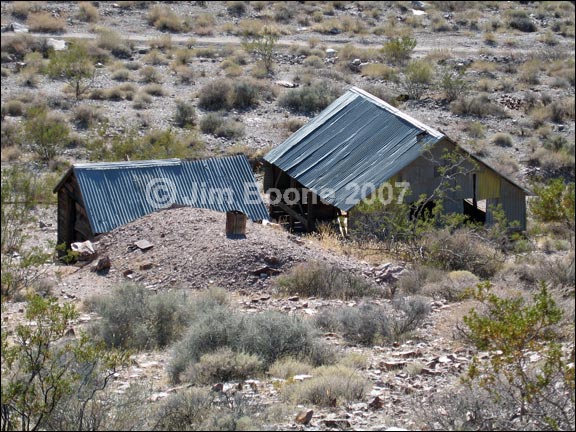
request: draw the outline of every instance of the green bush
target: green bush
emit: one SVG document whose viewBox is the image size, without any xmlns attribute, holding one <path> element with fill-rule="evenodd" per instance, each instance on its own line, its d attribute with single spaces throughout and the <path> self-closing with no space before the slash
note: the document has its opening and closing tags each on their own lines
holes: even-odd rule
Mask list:
<svg viewBox="0 0 576 432">
<path fill-rule="evenodd" d="M 508 26 L 513 29 L 528 33 L 535 32 L 538 30 L 537 26 L 532 21 L 528 15 L 524 11 L 520 10 L 510 10 L 508 14 Z"/>
<path fill-rule="evenodd" d="M 211 111 L 228 110 L 232 105 L 232 96 L 233 88 L 230 82 L 226 80 L 215 80 L 207 84 L 201 89 L 198 104 L 199 107 L 206 110 Z"/>
<path fill-rule="evenodd" d="M 545 185 L 535 185 L 533 189 L 537 197 L 530 202 L 530 210 L 537 221 L 548 223 L 558 223 L 564 225 L 573 236 L 575 220 L 575 186 L 574 182 L 566 184 L 560 179 L 555 179 L 550 181 Z"/>
<path fill-rule="evenodd" d="M 29 109 L 26 114 L 26 120 L 24 124 L 24 128 L 26 137 L 30 143 L 32 149 L 39 157 L 44 162 L 50 162 L 59 154 L 67 143 L 70 131 L 65 120 L 60 116 L 54 113 L 50 113 L 45 107 L 38 107 Z"/>
<path fill-rule="evenodd" d="M 69 46 L 66 50 L 60 51 L 52 51 L 50 55 L 50 61 L 48 65 L 48 73 L 52 78 L 65 80 L 73 90 L 77 100 L 92 86 L 96 69 L 95 68 L 93 59 L 90 54 L 87 44 L 83 42 L 75 42 Z"/>
<path fill-rule="evenodd" d="M 279 104 L 294 113 L 313 114 L 318 112 L 324 109 L 338 97 L 340 96 L 341 92 L 335 88 L 331 86 L 326 82 L 316 82 L 310 85 L 294 90 L 290 90 L 279 99 Z"/>
<path fill-rule="evenodd" d="M 2 429 L 48 430 L 51 418 L 71 396 L 80 402 L 79 413 L 87 422 L 80 421 L 71 429 L 83 431 L 87 424 L 91 404 L 100 392 L 105 389 L 116 372 L 127 364 L 128 356 L 124 354 L 105 350 L 103 346 L 94 343 L 84 334 L 69 338 L 65 338 L 66 331 L 79 314 L 71 304 L 59 305 L 55 298 L 44 299 L 36 295 L 28 298 L 24 320 L 12 330 L 14 337 L 9 343 L 7 336 L 6 320 L 2 320 L 2 342 L 1 346 L 2 376 L 2 412 L 1 423 Z"/>
<path fill-rule="evenodd" d="M 416 40 L 408 36 L 404 36 L 399 38 L 392 38 L 383 45 L 382 51 L 385 56 L 393 63 L 402 63 L 410 59 L 412 53 L 417 44 Z"/>
<path fill-rule="evenodd" d="M 425 60 L 411 61 L 404 71 L 404 76 L 402 81 L 403 87 L 410 99 L 414 99 L 417 100 L 421 98 L 430 85 L 432 81 L 434 71 L 432 65 Z"/>
<path fill-rule="evenodd" d="M 140 349 L 162 348 L 178 339 L 191 319 L 187 299 L 180 293 L 170 292 L 155 294 L 141 286 L 126 284 L 117 287 L 109 296 L 96 297 L 91 299 L 88 305 L 90 309 L 98 313 L 102 318 L 93 324 L 92 332 L 105 342 L 107 346 Z"/>
<path fill-rule="evenodd" d="M 567 352 L 563 352 L 557 327 L 562 318 L 562 311 L 556 305 L 544 282 L 529 302 L 520 296 L 501 297 L 493 293 L 489 282 L 478 284 L 472 296 L 483 305 L 483 312 L 473 309 L 463 319 L 466 326 L 462 333 L 481 351 L 499 352 L 485 361 L 474 358 L 467 375 L 469 382 L 485 389 L 493 400 L 498 401 L 504 397 L 514 401 L 515 413 L 520 412 L 515 427 L 521 429 L 525 427 L 536 430 L 571 430 L 574 426 L 575 396 L 574 347 L 569 347 Z M 535 364 L 532 359 L 536 356 L 539 361 Z"/>
<path fill-rule="evenodd" d="M 332 407 L 355 401 L 362 400 L 366 395 L 371 386 L 368 380 L 355 370 L 340 366 L 331 366 L 318 368 L 312 372 L 313 378 L 285 386 L 282 390 L 284 397 L 290 401 L 299 404 L 310 403 L 321 406 Z"/>
<path fill-rule="evenodd" d="M 282 293 L 293 295 L 296 294 L 303 296 L 310 297 L 335 298 L 343 300 L 373 296 L 381 296 L 384 292 L 373 284 L 362 277 L 349 271 L 342 270 L 337 267 L 317 262 L 296 265 L 289 273 L 278 278 L 277 282 Z"/>
<path fill-rule="evenodd" d="M 253 377 L 261 371 L 262 367 L 262 362 L 257 355 L 233 351 L 228 347 L 223 347 L 213 352 L 202 355 L 197 363 L 190 365 L 183 374 L 183 381 L 198 384 L 212 384 L 218 382 L 224 382 L 234 380 L 242 380 Z"/>
<path fill-rule="evenodd" d="M 440 88 L 444 94 L 447 101 L 451 102 L 459 98 L 464 96 L 468 93 L 469 89 L 469 84 L 465 79 L 463 73 L 452 70 L 445 70 L 440 74 L 439 85 Z"/>
<path fill-rule="evenodd" d="M 196 111 L 193 105 L 179 99 L 176 103 L 176 110 L 174 116 L 174 123 L 178 126 L 183 128 L 186 127 L 192 127 L 196 125 L 197 121 L 197 116 Z"/>
</svg>

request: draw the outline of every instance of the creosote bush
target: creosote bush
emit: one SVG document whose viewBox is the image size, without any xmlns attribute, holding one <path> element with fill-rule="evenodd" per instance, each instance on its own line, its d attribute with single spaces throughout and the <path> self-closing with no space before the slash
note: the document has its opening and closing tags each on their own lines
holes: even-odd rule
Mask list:
<svg viewBox="0 0 576 432">
<path fill-rule="evenodd" d="M 228 347 L 224 347 L 212 352 L 202 355 L 197 363 L 190 365 L 183 374 L 183 381 L 199 384 L 212 384 L 218 382 L 224 382 L 232 380 L 241 380 L 256 376 L 262 370 L 262 362 L 257 355 L 240 352 L 234 352 Z"/>
</svg>

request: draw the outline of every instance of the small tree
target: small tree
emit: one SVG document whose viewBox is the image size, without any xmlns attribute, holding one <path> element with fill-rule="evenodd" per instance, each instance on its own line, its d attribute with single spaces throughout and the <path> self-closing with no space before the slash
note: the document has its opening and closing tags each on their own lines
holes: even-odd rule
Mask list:
<svg viewBox="0 0 576 432">
<path fill-rule="evenodd" d="M 54 298 L 44 299 L 39 296 L 33 296 L 28 299 L 27 309 L 25 319 L 36 324 L 21 324 L 17 326 L 14 334 L 13 341 L 9 341 L 3 320 L 1 354 L 2 363 L 1 412 L 1 430 L 13 430 L 34 431 L 44 429 L 49 422 L 51 415 L 67 397 L 73 394 L 81 401 L 80 410 L 87 410 L 91 401 L 99 391 L 104 389 L 119 367 L 127 363 L 127 354 L 107 351 L 100 345 L 93 344 L 85 334 L 77 338 L 63 338 L 71 323 L 79 315 L 71 304 L 59 305 Z M 84 430 L 85 426 L 80 415 L 76 430 Z"/>
<path fill-rule="evenodd" d="M 50 76 L 56 79 L 63 79 L 73 88 L 75 96 L 77 100 L 92 86 L 94 80 L 95 70 L 93 59 L 89 56 L 86 44 L 79 42 L 75 42 L 68 47 L 68 49 L 61 51 L 55 51 L 51 54 L 48 66 L 48 72 Z"/>
<path fill-rule="evenodd" d="M 35 107 L 28 110 L 27 115 L 27 119 L 24 126 L 27 139 L 30 141 L 31 148 L 40 158 L 44 162 L 50 162 L 59 154 L 68 140 L 69 133 L 69 129 L 64 120 L 57 116 L 53 115 L 44 107 Z"/>
<path fill-rule="evenodd" d="M 242 45 L 246 51 L 252 54 L 261 60 L 268 74 L 273 74 L 274 51 L 278 40 L 278 36 L 265 27 L 261 33 L 254 35 L 244 35 Z"/>
</svg>

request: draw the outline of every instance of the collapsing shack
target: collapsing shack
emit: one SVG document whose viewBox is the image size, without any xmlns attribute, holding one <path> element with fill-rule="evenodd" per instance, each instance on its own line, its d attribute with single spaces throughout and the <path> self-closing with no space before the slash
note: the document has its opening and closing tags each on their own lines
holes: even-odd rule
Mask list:
<svg viewBox="0 0 576 432">
<path fill-rule="evenodd" d="M 254 221 L 268 219 L 268 211 L 261 198 L 250 164 L 245 156 L 237 155 L 229 157 L 195 160 L 170 159 L 145 161 L 77 164 L 71 167 L 54 190 L 58 197 L 58 245 L 65 244 L 68 250 L 73 242 L 92 240 L 97 234 L 105 233 L 152 212 L 173 206 L 186 206 L 210 209 L 223 212 L 241 212 Z"/>
<path fill-rule="evenodd" d="M 327 221 L 343 216 L 348 224 L 352 222 L 355 207 L 376 192 L 386 183 L 409 185 L 409 192 L 403 199 L 408 203 L 416 202 L 422 195 L 433 196 L 445 179 L 446 172 L 441 168 L 448 163 L 445 157 L 447 153 L 461 155 L 460 170 L 450 181 L 452 187 L 447 189 L 442 205 L 445 212 L 466 214 L 473 219 L 490 224 L 494 222 L 494 207 L 500 205 L 508 222 L 514 222 L 517 229 L 526 230 L 526 197 L 530 192 L 459 146 L 444 134 L 418 121 L 363 90 L 353 87 L 285 141 L 265 155 L 265 171 L 264 188 L 271 198 L 270 217 L 278 220 L 287 219 L 292 227 L 298 227 L 306 231 L 313 231 L 318 221 Z"/>
</svg>

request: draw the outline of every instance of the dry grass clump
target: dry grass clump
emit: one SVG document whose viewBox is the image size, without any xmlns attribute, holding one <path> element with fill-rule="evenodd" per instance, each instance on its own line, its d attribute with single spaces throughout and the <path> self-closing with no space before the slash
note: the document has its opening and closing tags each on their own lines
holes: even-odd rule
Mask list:
<svg viewBox="0 0 576 432">
<path fill-rule="evenodd" d="M 282 389 L 282 393 L 285 398 L 291 402 L 300 404 L 305 403 L 310 403 L 315 405 L 332 407 L 363 399 L 371 386 L 368 380 L 361 375 L 358 371 L 340 365 L 336 366 L 321 367 L 312 371 L 313 378 L 287 385 Z"/>
<path fill-rule="evenodd" d="M 98 8 L 90 2 L 78 2 L 79 10 L 77 14 L 77 18 L 81 20 L 86 22 L 93 23 L 97 22 L 100 18 Z"/>
<path fill-rule="evenodd" d="M 56 17 L 47 12 L 40 12 L 29 15 L 26 22 L 31 32 L 52 33 L 61 33 L 66 31 L 66 23 L 64 18 Z"/>
<path fill-rule="evenodd" d="M 147 16 L 147 20 L 149 24 L 154 26 L 157 30 L 178 33 L 186 30 L 185 22 L 174 12 L 165 6 L 156 5 L 151 9 L 150 9 Z"/>
</svg>

